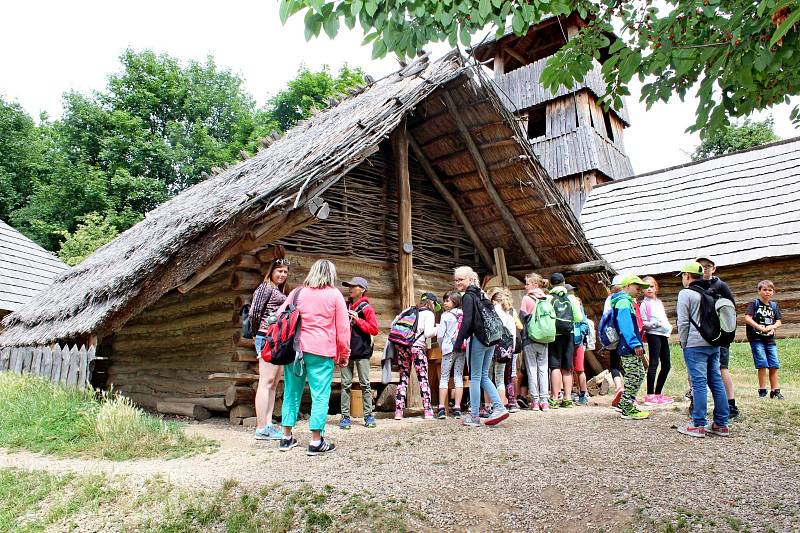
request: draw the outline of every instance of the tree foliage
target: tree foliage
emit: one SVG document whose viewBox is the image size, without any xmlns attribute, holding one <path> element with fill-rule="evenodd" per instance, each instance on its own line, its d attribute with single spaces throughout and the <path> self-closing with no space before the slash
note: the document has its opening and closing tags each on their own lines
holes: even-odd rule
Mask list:
<svg viewBox="0 0 800 533">
<path fill-rule="evenodd" d="M 691 157 L 693 161 L 704 159 L 745 149 L 776 141 L 780 139 L 774 132 L 774 119 L 770 117 L 762 121 L 753 121 L 746 119 L 740 124 L 733 124 L 723 127 L 705 138 L 693 153 Z"/>
<path fill-rule="evenodd" d="M 381 57 L 390 52 L 411 57 L 428 43 L 446 40 L 453 46 L 460 43 L 468 47 L 474 33 L 490 25 L 497 27 L 500 36 L 509 22 L 517 36 L 524 34 L 531 25 L 550 15 L 566 15 L 575 11 L 589 24 L 550 60 L 541 79 L 553 91 L 560 85 L 571 86 L 591 69 L 595 60 L 601 63 L 603 75 L 608 87 L 605 103 L 620 107 L 622 96 L 630 94 L 628 86 L 635 75 L 644 83 L 641 98 L 649 107 L 676 94 L 682 99 L 690 89 L 696 88 L 699 101 L 695 123 L 688 129 L 704 133 L 721 128 L 732 117 L 742 117 L 784 101 L 800 92 L 800 5 L 796 0 L 668 0 L 659 7 L 650 0 L 414 0 L 281 0 L 279 13 L 283 23 L 295 13 L 304 12 L 305 35 L 308 40 L 323 31 L 331 37 L 336 35 L 342 22 L 351 29 L 358 22 L 366 34 L 364 44 L 371 43 L 374 57 Z M 800 110 L 795 106 L 791 117 L 800 122 Z"/>
<path fill-rule="evenodd" d="M 257 109 L 253 98 L 243 90 L 243 80 L 229 71 L 219 69 L 210 56 L 204 63 L 190 62 L 183 64 L 172 56 L 128 50 L 121 55 L 121 70 L 109 77 L 105 90 L 90 94 L 68 92 L 63 96 L 64 110 L 61 120 L 51 121 L 42 116 L 38 124 L 18 104 L 0 99 L 0 217 L 49 250 L 62 250 L 58 253 L 71 261 L 79 261 L 98 246 L 142 219 L 145 214 L 173 195 L 199 181 L 203 172 L 237 159 L 241 150 L 253 152 L 260 138 L 272 132 L 286 130 L 311 113 L 312 107 L 325 108 L 329 99 L 364 81 L 361 70 L 344 67 L 334 78 L 326 68 L 317 73 L 302 67 L 288 88 L 272 97 L 263 109 Z"/>
</svg>

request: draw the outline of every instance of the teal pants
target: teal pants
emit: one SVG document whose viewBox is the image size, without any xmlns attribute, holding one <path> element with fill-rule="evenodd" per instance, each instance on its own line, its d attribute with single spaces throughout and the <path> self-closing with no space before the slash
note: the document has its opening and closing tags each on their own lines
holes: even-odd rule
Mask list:
<svg viewBox="0 0 800 533">
<path fill-rule="evenodd" d="M 301 401 L 306 381 L 309 385 L 312 403 L 309 424 L 311 430 L 323 431 L 327 420 L 334 366 L 333 358 L 323 357 L 308 353 L 304 353 L 304 363 L 303 368 L 298 362 L 287 365 L 284 369 L 284 393 L 282 408 L 282 427 L 294 427 L 297 421 Z"/>
</svg>

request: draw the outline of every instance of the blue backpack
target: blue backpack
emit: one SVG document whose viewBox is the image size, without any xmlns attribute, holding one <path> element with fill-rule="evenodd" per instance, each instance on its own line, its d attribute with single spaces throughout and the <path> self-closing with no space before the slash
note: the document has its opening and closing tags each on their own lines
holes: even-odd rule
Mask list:
<svg viewBox="0 0 800 533">
<path fill-rule="evenodd" d="M 584 342 L 589 333 L 589 326 L 587 322 L 583 321 L 582 322 L 574 324 L 573 335 L 574 344 L 576 347 L 581 346 Z"/>
<path fill-rule="evenodd" d="M 598 338 L 602 347 L 607 350 L 613 350 L 617 348 L 619 341 L 619 333 L 616 322 L 616 314 L 613 306 L 604 312 L 598 324 Z"/>
</svg>

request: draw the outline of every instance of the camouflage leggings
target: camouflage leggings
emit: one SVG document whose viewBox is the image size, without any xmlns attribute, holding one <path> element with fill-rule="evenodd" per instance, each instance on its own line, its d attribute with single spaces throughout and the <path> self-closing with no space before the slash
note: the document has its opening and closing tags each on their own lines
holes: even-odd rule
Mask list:
<svg viewBox="0 0 800 533">
<path fill-rule="evenodd" d="M 619 407 L 623 413 L 628 413 L 634 410 L 634 405 L 633 403 L 645 377 L 645 372 L 644 367 L 640 359 L 634 355 L 620 357 L 622 369 L 624 373 L 624 391 L 619 402 Z"/>
</svg>

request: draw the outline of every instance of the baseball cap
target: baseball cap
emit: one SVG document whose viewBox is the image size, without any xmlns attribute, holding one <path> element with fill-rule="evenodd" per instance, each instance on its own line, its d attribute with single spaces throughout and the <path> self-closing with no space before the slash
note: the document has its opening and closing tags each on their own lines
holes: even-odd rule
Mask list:
<svg viewBox="0 0 800 533">
<path fill-rule="evenodd" d="M 613 286 L 621 286 L 622 281 L 625 277 L 626 276 L 622 274 L 618 274 L 613 277 L 611 284 Z"/>
<path fill-rule="evenodd" d="M 434 303 L 434 308 L 438 311 L 441 307 L 439 300 L 435 294 L 431 292 L 426 292 L 422 294 L 421 299 L 423 301 L 430 301 Z"/>
<path fill-rule="evenodd" d="M 698 263 L 702 260 L 705 260 L 709 262 L 714 266 L 715 266 L 715 261 L 710 256 L 706 255 L 700 255 L 693 261 Z"/>
<path fill-rule="evenodd" d="M 565 278 L 563 274 L 557 272 L 552 274 L 551 273 L 549 280 L 551 285 L 559 285 L 564 283 L 565 282 Z"/>
<path fill-rule="evenodd" d="M 647 288 L 651 285 L 642 280 L 639 276 L 635 275 L 627 275 L 620 280 L 620 286 L 625 287 L 629 285 L 633 285 L 633 284 L 641 286 L 643 288 Z"/>
<path fill-rule="evenodd" d="M 576 287 L 570 284 L 565 284 L 565 288 L 569 291 L 573 291 L 577 288 Z"/>
<path fill-rule="evenodd" d="M 682 273 L 689 273 L 694 274 L 698 276 L 703 276 L 703 268 L 701 264 L 695 261 L 686 264 L 682 267 L 680 271 L 676 277 L 680 277 Z"/>
<path fill-rule="evenodd" d="M 368 290 L 368 281 L 361 277 L 353 277 L 350 281 L 346 281 L 342 283 L 343 286 L 348 287 L 354 286 L 358 286 L 362 287 L 365 291 Z"/>
</svg>

